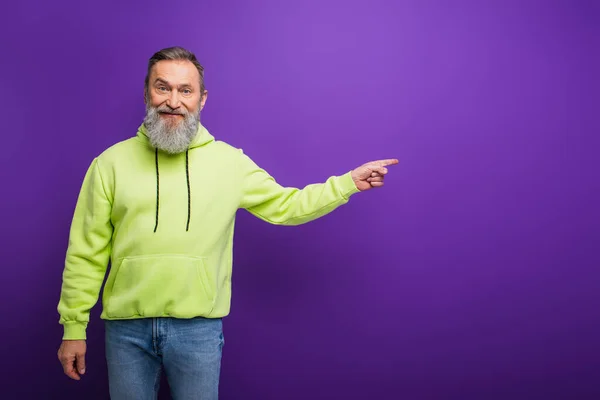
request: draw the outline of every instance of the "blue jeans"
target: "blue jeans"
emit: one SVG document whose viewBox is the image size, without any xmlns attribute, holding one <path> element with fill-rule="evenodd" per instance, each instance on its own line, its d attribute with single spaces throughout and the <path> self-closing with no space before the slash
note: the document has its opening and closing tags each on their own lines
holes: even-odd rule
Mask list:
<svg viewBox="0 0 600 400">
<path fill-rule="evenodd" d="M 185 319 L 163 318 L 147 318 L 145 319 L 105 321 L 106 358 L 108 367 L 109 391 L 112 400 L 148 400 L 157 398 L 161 373 L 163 368 L 174 400 L 194 399 L 209 400 L 217 400 L 223 342 L 222 319 L 209 319 L 201 318 Z"/>
</svg>

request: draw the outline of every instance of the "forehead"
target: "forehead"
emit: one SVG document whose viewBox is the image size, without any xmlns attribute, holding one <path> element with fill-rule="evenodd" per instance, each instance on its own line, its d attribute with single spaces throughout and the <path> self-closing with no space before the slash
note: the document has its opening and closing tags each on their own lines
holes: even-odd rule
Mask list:
<svg viewBox="0 0 600 400">
<path fill-rule="evenodd" d="M 195 85 L 199 85 L 200 77 L 198 71 L 192 62 L 185 60 L 163 60 L 156 63 L 151 70 L 150 79 L 150 83 L 152 83 L 157 79 L 167 80 L 170 84 L 181 84 L 185 83 Z"/>
</svg>

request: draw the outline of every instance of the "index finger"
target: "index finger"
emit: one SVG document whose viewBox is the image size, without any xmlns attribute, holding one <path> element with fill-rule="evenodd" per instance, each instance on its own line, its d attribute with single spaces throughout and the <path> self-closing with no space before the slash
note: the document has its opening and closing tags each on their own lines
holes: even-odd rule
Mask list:
<svg viewBox="0 0 600 400">
<path fill-rule="evenodd" d="M 398 159 L 385 159 L 384 160 L 380 160 L 373 162 L 378 166 L 385 166 L 398 164 Z"/>
</svg>

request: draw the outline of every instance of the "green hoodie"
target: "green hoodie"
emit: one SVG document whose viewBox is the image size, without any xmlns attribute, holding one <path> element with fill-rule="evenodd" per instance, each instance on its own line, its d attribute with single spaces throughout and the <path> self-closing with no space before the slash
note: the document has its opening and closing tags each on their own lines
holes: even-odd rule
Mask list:
<svg viewBox="0 0 600 400">
<path fill-rule="evenodd" d="M 147 317 L 164 317 L 189 318 L 198 316 L 213 318 L 227 316 L 230 308 L 232 264 L 232 243 L 236 211 L 242 208 L 268 223 L 284 225 L 299 225 L 316 219 L 347 203 L 351 195 L 358 192 L 349 172 L 343 175 L 330 177 L 323 183 L 309 185 L 302 189 L 281 186 L 239 149 L 215 139 L 201 124 L 188 152 L 176 155 L 169 155 L 152 148 L 142 124 L 135 136 L 113 145 L 93 160 L 84 178 L 73 216 L 65 262 L 60 300 L 57 307 L 64 330 L 63 339 L 85 339 L 90 310 L 97 301 L 109 262 L 111 266 L 102 296 L 102 319 L 131 319 Z"/>
</svg>

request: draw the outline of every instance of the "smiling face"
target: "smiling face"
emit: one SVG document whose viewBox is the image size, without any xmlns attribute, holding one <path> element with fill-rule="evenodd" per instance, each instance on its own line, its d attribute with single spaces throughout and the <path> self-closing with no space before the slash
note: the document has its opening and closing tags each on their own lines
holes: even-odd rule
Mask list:
<svg viewBox="0 0 600 400">
<path fill-rule="evenodd" d="M 181 115 L 186 111 L 193 114 L 198 114 L 203 107 L 206 100 L 206 94 L 201 92 L 201 79 L 198 71 L 192 63 L 186 60 L 163 60 L 156 63 L 151 71 L 148 82 L 148 99 L 150 106 L 165 109 L 161 113 L 163 118 L 172 122 L 180 122 L 182 119 Z"/>
<path fill-rule="evenodd" d="M 152 146 L 169 153 L 174 154 L 185 151 L 196 135 L 200 118 L 200 112 L 203 108 L 207 98 L 207 90 L 202 91 L 201 78 L 199 72 L 192 62 L 185 60 L 163 60 L 158 62 L 152 67 L 145 92 L 146 114 L 144 121 Z"/>
</svg>

